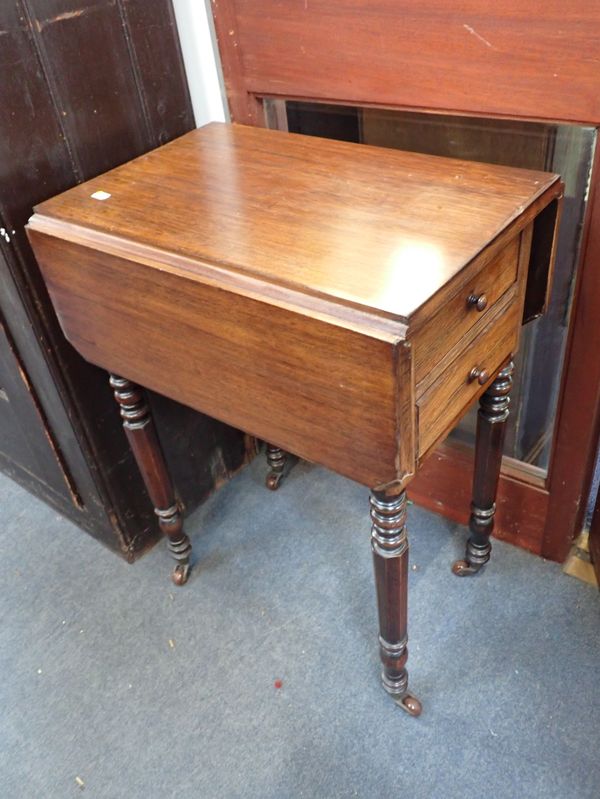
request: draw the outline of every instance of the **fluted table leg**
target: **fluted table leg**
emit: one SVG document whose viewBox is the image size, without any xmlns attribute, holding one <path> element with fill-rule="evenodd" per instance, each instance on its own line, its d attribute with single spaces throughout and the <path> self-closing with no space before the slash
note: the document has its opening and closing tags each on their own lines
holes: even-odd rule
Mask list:
<svg viewBox="0 0 600 799">
<path fill-rule="evenodd" d="M 190 569 L 191 545 L 188 537 L 183 531 L 183 519 L 175 497 L 174 490 L 144 393 L 140 386 L 122 377 L 111 375 L 110 382 L 116 400 L 119 405 L 124 429 L 156 513 L 161 531 L 166 535 L 169 550 L 176 563 L 172 576 L 173 583 L 181 586 L 187 581 Z"/>
<path fill-rule="evenodd" d="M 382 683 L 384 688 L 403 709 L 413 716 L 421 715 L 420 701 L 408 693 L 408 676 L 406 665 L 408 655 L 407 642 L 408 541 L 406 531 L 406 492 L 390 497 L 378 492 L 371 492 L 370 507 L 372 526 L 372 546 L 378 605 L 380 658 L 382 663 Z"/>
<path fill-rule="evenodd" d="M 511 360 L 498 374 L 494 381 L 481 397 L 477 426 L 473 496 L 469 523 L 470 535 L 467 542 L 465 559 L 456 561 L 451 568 L 456 575 L 465 576 L 477 573 L 490 559 L 491 547 L 490 537 L 493 530 L 496 505 L 496 496 L 500 473 L 504 440 L 509 412 L 510 394 L 514 365 Z"/>
</svg>

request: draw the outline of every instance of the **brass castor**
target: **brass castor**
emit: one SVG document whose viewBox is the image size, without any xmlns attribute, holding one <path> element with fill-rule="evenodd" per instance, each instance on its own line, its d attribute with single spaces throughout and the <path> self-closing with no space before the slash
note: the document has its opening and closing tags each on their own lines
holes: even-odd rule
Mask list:
<svg viewBox="0 0 600 799">
<path fill-rule="evenodd" d="M 452 566 L 452 571 L 455 575 L 460 576 L 467 576 L 477 574 L 481 569 L 481 565 L 475 565 L 465 560 L 456 560 Z"/>
<path fill-rule="evenodd" d="M 283 476 L 283 472 L 278 472 L 272 471 L 267 474 L 265 483 L 267 488 L 273 491 L 277 490 L 281 481 Z"/>
<path fill-rule="evenodd" d="M 287 454 L 284 450 L 271 444 L 266 443 L 266 459 L 270 470 L 266 477 L 265 483 L 267 488 L 273 491 L 277 490 L 285 472 L 287 471 L 286 466 L 289 466 L 287 462 L 288 461 Z"/>
<path fill-rule="evenodd" d="M 420 716 L 422 709 L 421 702 L 415 697 L 409 694 L 405 694 L 404 696 L 395 700 L 396 704 L 404 710 L 410 715 L 414 717 Z"/>
<path fill-rule="evenodd" d="M 172 581 L 175 585 L 180 586 L 184 585 L 188 580 L 191 568 L 189 563 L 184 564 L 178 564 L 173 570 L 171 576 Z"/>
</svg>

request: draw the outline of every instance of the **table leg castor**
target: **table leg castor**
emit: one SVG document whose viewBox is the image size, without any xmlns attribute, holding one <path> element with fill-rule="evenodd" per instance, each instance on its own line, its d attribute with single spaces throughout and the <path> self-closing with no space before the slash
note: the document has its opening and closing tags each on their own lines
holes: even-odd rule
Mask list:
<svg viewBox="0 0 600 799">
<path fill-rule="evenodd" d="M 422 706 L 420 701 L 415 697 L 410 694 L 407 694 L 403 697 L 395 700 L 396 704 L 404 710 L 410 715 L 417 718 L 422 712 Z"/>
<path fill-rule="evenodd" d="M 176 503 L 166 511 L 154 510 L 159 518 L 159 524 L 163 533 L 167 536 L 167 546 L 172 558 L 177 562 L 171 574 L 171 579 L 176 586 L 183 586 L 188 580 L 191 569 L 191 544 L 188 537 L 182 530 L 183 519 Z"/>
<path fill-rule="evenodd" d="M 476 567 L 470 562 L 466 560 L 458 560 L 453 563 L 452 567 L 452 571 L 455 575 L 460 576 L 467 576 L 475 574 L 479 572 L 481 568 L 480 566 Z"/>
<path fill-rule="evenodd" d="M 184 585 L 188 580 L 191 567 L 189 563 L 187 564 L 180 564 L 175 567 L 172 572 L 171 577 L 174 584 L 178 586 Z"/>
<path fill-rule="evenodd" d="M 287 453 L 279 447 L 266 443 L 266 456 L 268 465 L 270 470 L 266 477 L 266 487 L 271 490 L 277 490 L 284 475 L 287 459 Z"/>
<path fill-rule="evenodd" d="M 489 540 L 478 543 L 472 535 L 469 539 L 466 546 L 466 558 L 463 560 L 458 560 L 453 564 L 452 569 L 453 573 L 458 576 L 468 576 L 478 573 L 488 561 L 490 557 L 491 547 Z M 478 513 L 478 509 L 473 507 L 472 509 L 471 520 Z M 489 517 L 492 518 L 495 510 L 495 504 Z M 484 533 L 484 537 L 489 537 L 489 533 Z"/>
</svg>

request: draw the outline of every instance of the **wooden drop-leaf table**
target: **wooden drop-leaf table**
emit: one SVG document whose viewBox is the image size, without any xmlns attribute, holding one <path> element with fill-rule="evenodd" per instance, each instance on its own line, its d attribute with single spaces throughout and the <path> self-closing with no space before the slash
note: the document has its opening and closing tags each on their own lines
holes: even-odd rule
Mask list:
<svg viewBox="0 0 600 799">
<path fill-rule="evenodd" d="M 126 431 L 177 566 L 173 578 L 180 584 L 188 578 L 191 548 L 143 392 L 145 386 L 268 441 L 269 487 L 277 488 L 289 452 L 327 467 L 370 488 L 371 538 L 378 600 L 383 687 L 411 715 L 420 714 L 420 702 L 408 693 L 406 489 L 425 457 L 479 398 L 473 503 L 465 558 L 452 566 L 457 575 L 475 574 L 488 560 L 512 370 L 522 322 L 543 312 L 547 298 L 562 185 L 557 175 L 416 154 L 215 122 L 37 206 L 27 229 L 65 336 L 86 359 L 108 370 Z"/>
</svg>

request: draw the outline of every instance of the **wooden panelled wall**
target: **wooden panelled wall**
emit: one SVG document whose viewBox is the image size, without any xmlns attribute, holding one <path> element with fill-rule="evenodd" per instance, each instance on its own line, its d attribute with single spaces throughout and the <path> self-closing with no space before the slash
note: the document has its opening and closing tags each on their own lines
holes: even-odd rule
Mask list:
<svg viewBox="0 0 600 799">
<path fill-rule="evenodd" d="M 34 204 L 192 129 L 194 123 L 170 0 L 6 0 L 0 4 L 0 228 L 0 467 L 120 554 L 132 559 L 159 535 L 155 518 L 124 436 L 106 374 L 84 362 L 68 344 L 61 333 L 23 229 Z M 220 480 L 241 464 L 245 452 L 241 433 L 154 395 L 152 401 L 176 481 L 185 504 L 192 507 Z"/>
<path fill-rule="evenodd" d="M 268 97 L 463 114 L 591 124 L 600 125 L 600 73 L 598 55 L 600 36 L 600 4 L 583 0 L 538 2 L 470 0 L 450 3 L 443 0 L 239 0 L 211 0 L 232 119 L 249 124 L 265 124 L 261 99 Z M 583 250 L 579 267 L 548 480 L 532 479 L 507 463 L 500 486 L 498 525 L 501 535 L 547 557 L 562 561 L 581 523 L 591 477 L 596 432 L 600 423 L 600 286 L 600 177 L 597 152 L 588 206 Z M 432 458 L 413 494 L 436 508 L 464 521 L 468 506 L 470 464 L 464 453 L 446 445 Z M 464 511 L 458 511 L 457 498 L 464 500 Z"/>
</svg>

